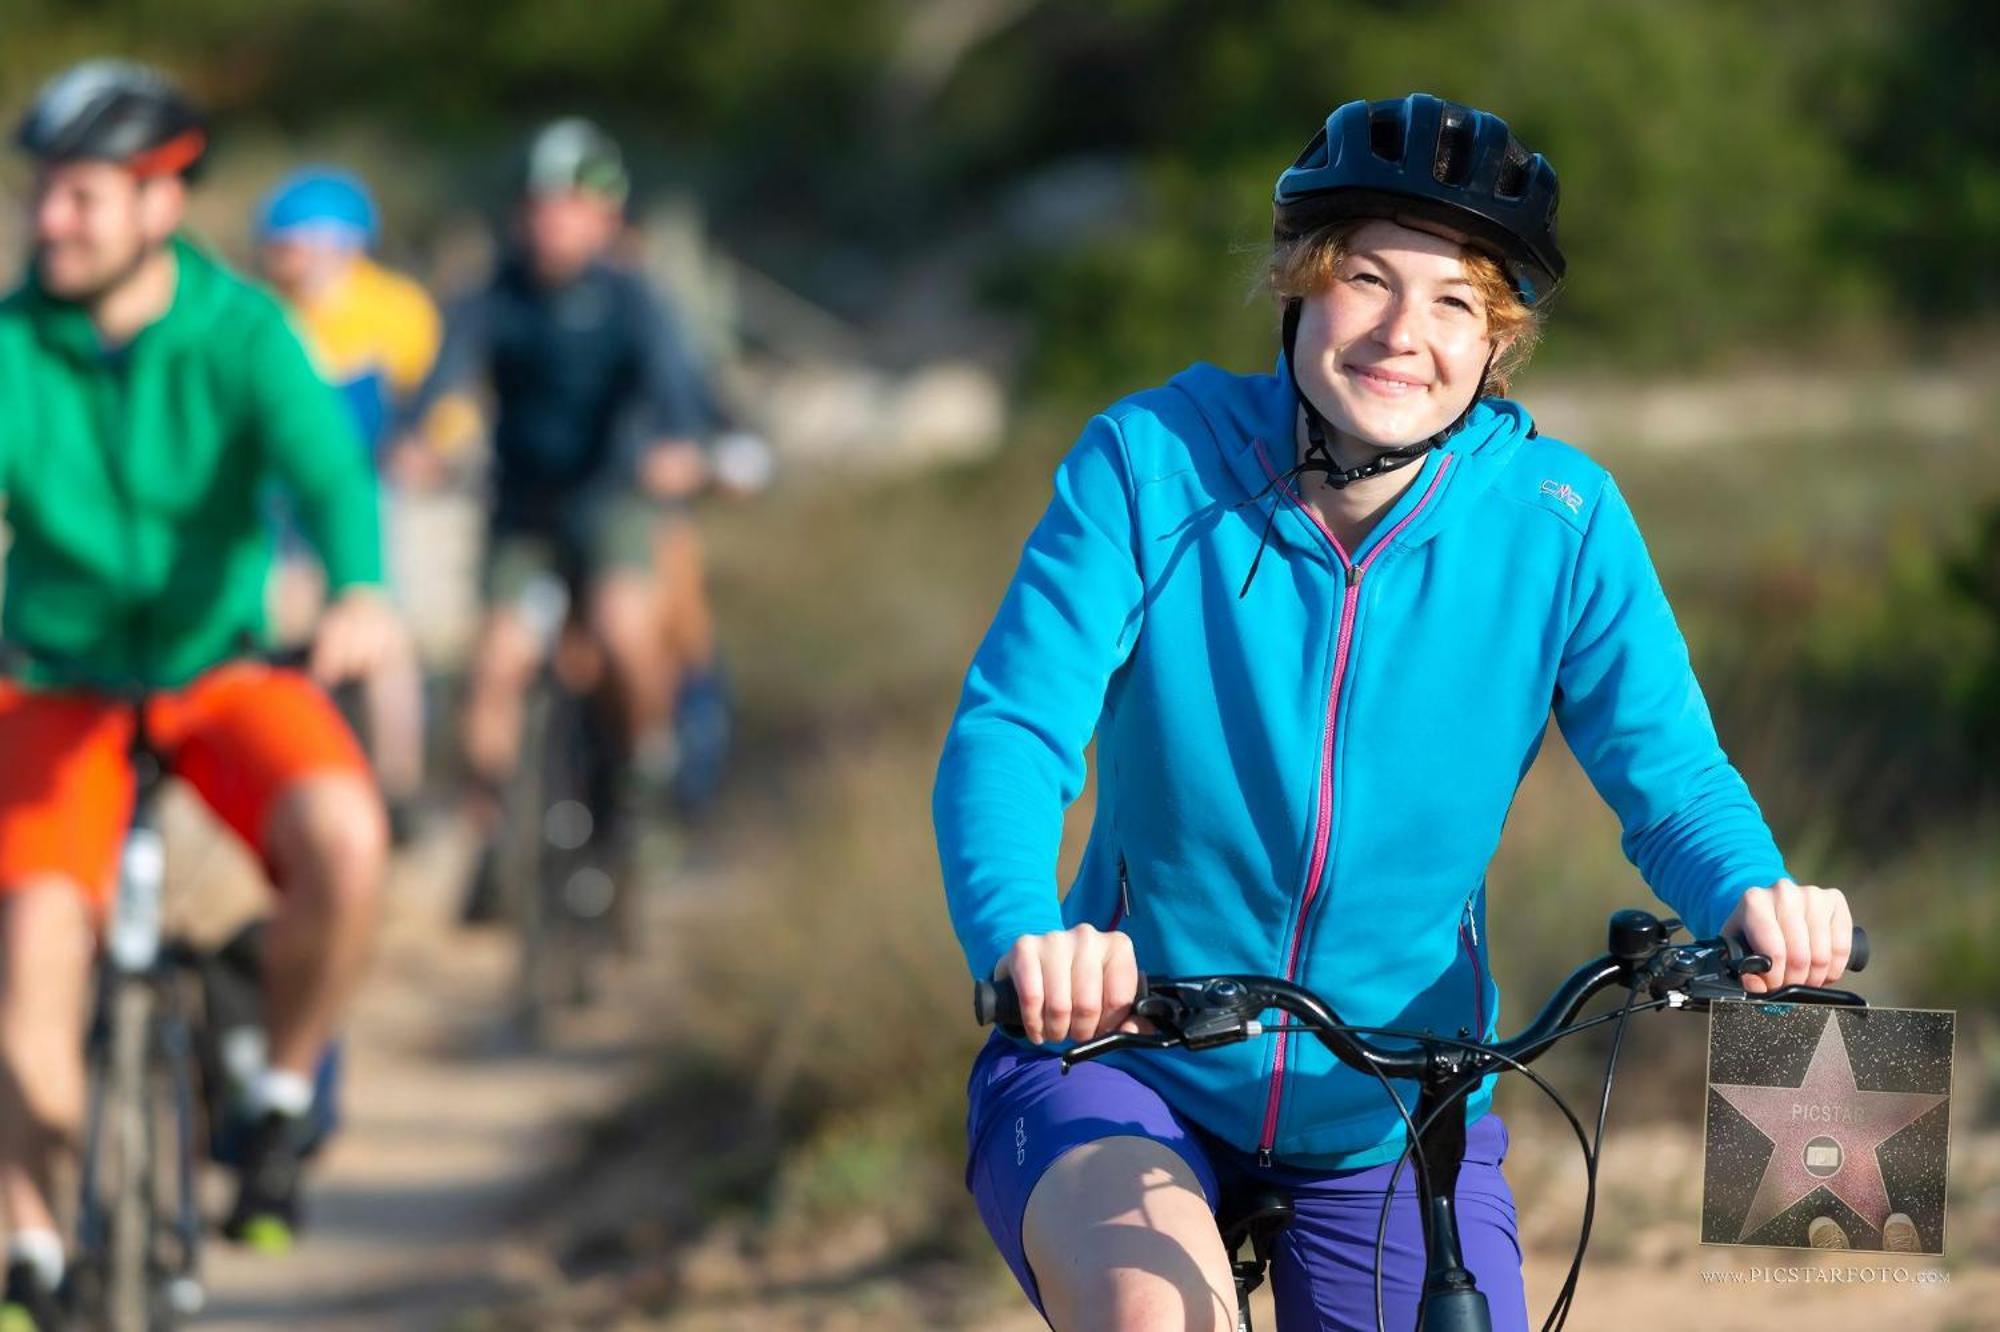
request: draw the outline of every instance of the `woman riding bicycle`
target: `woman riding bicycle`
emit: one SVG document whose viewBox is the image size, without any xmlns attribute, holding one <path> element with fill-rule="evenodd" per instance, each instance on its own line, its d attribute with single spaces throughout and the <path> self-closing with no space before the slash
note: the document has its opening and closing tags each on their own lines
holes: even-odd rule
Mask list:
<svg viewBox="0 0 2000 1332">
<path fill-rule="evenodd" d="M 1505 390 L 1533 347 L 1546 298 L 1562 275 L 1555 172 L 1491 114 L 1416 95 L 1341 106 L 1277 183 L 1270 277 L 1281 306 L 1284 353 L 1273 375 L 1240 376 L 1201 364 L 1094 417 L 1055 475 L 1055 492 L 973 665 L 939 767 L 934 810 L 952 919 L 975 974 L 1012 977 L 1030 1044 L 994 1037 L 971 1073 L 969 1181 L 988 1227 L 1025 1289 L 1057 1328 L 1232 1327 L 1235 1295 L 1212 1213 L 1224 1191 L 1266 1185 L 1291 1193 L 1297 1211 L 1272 1263 L 1281 1327 L 1373 1327 L 1376 1214 L 1406 1132 L 1381 1084 L 1282 1034 L 1187 1056 L 1111 1057 L 1062 1075 L 1050 1046 L 1127 1025 L 1138 973 L 1270 973 L 1313 987 L 1354 1023 L 1492 1035 L 1497 994 L 1485 953 L 1486 867 L 1550 715 L 1624 829 L 1624 849 L 1657 894 L 1701 936 L 1733 932 L 1774 963 L 1749 989 L 1834 980 L 1848 960 L 1852 920 L 1838 890 L 1795 885 L 1745 784 L 1726 759 L 1630 510 L 1604 469 L 1537 430 Z M 1466 1162 L 1457 1184 L 1464 1251 L 1500 1329 L 1526 1327 L 1516 1225 L 1490 1080 L 1468 1101 Z M 1383 1286 L 1388 1326 L 1411 1326 L 1423 1275 L 1420 1224 L 1406 1170 L 1391 1217 Z M 1099 776 L 1095 821 L 1074 888 L 1060 901 L 1054 877 L 1064 809 L 1081 791 L 1093 735 Z"/>
</svg>

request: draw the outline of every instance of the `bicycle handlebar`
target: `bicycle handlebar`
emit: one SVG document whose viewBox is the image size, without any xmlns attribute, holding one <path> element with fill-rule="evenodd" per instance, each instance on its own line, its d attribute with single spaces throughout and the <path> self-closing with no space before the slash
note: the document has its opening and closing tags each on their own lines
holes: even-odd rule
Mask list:
<svg viewBox="0 0 2000 1332">
<path fill-rule="evenodd" d="M 980 1026 L 998 1025 L 1010 1034 L 1021 1035 L 1021 1020 L 1018 991 L 1010 978 L 995 980 L 976 981 L 974 988 L 974 1016 Z M 1143 997 L 1149 993 L 1149 978 L 1142 970 L 1138 975 L 1137 993 Z"/>
<path fill-rule="evenodd" d="M 1465 1145 L 1463 1117 L 1445 1113 L 1489 1074 L 1504 1068 L 1518 1070 L 1552 1098 L 1569 1121 L 1585 1154 L 1588 1189 L 1576 1255 L 1546 1327 L 1562 1328 L 1587 1245 L 1595 1202 L 1597 1146 L 1555 1089 L 1526 1065 L 1559 1040 L 1605 1019 L 1572 1024 L 1590 997 L 1615 984 L 1630 990 L 1607 1067 L 1598 1119 L 1600 1141 L 1625 1017 L 1645 995 L 1651 1007 L 1706 1009 L 1715 999 L 1864 1006 L 1863 999 L 1845 990 L 1792 985 L 1755 997 L 1743 990 L 1742 977 L 1769 973 L 1770 958 L 1742 952 L 1725 937 L 1674 943 L 1681 922 L 1630 908 L 1610 916 L 1608 952 L 1568 975 L 1524 1031 L 1507 1040 L 1487 1042 L 1461 1030 L 1458 1036 L 1350 1025 L 1322 998 L 1285 979 L 1251 975 L 1141 979 L 1133 1012 L 1145 1029 L 1115 1032 L 1072 1046 L 1060 1055 L 1064 1069 L 1119 1049 L 1205 1049 L 1267 1034 L 1262 1015 L 1274 1009 L 1301 1020 L 1279 1030 L 1308 1032 L 1346 1065 L 1379 1078 L 1407 1124 L 1425 1227 L 1425 1273 L 1418 1323 L 1428 1326 L 1483 1330 L 1491 1326 L 1488 1306 L 1463 1260 L 1452 1196 Z M 1021 1035 L 1018 992 L 1008 980 L 975 983 L 975 1016 Z M 1376 1239 L 1376 1328 L 1383 1328 L 1381 1270 L 1395 1176 L 1382 1199 Z M 1266 1251 L 1256 1247 L 1252 1259 L 1237 1264 L 1240 1303 L 1261 1277 Z M 1860 972 L 1870 959 L 1867 934 L 1856 927 L 1848 967 Z M 1389 1083 L 1390 1078 L 1417 1079 L 1421 1092 L 1413 1113 Z M 1385 1037 L 1411 1043 L 1394 1049 L 1366 1038 Z"/>
<path fill-rule="evenodd" d="M 1560 984 L 1528 1027 L 1510 1039 L 1491 1042 L 1452 1040 L 1446 1043 L 1463 1050 L 1468 1072 L 1527 1063 L 1553 1045 L 1591 997 L 1615 983 L 1646 991 L 1664 1006 L 1704 1010 L 1716 998 L 1861 1006 L 1864 1001 L 1847 990 L 1794 985 L 1756 996 L 1742 989 L 1741 976 L 1766 974 L 1771 960 L 1760 954 L 1738 954 L 1733 941 L 1718 938 L 1675 944 L 1669 938 L 1681 922 L 1623 909 L 1609 919 L 1610 952 L 1577 969 Z M 1342 1062 L 1360 1071 L 1402 1078 L 1420 1078 L 1433 1061 L 1429 1032 L 1392 1033 L 1419 1042 L 1414 1048 L 1389 1048 L 1364 1039 L 1358 1032 L 1382 1030 L 1351 1025 L 1320 997 L 1289 981 L 1269 976 L 1239 975 L 1148 979 L 1143 975 L 1133 1013 L 1151 1026 L 1152 1031 L 1112 1033 L 1075 1045 L 1061 1055 L 1066 1067 L 1120 1049 L 1208 1048 L 1266 1034 L 1261 1014 L 1276 1009 L 1297 1018 Z M 1023 1035 L 1018 995 L 1010 979 L 975 983 L 973 1012 L 982 1025 L 996 1024 L 1013 1036 Z M 1870 952 L 1866 931 L 1856 926 L 1847 970 L 1865 970 Z"/>
</svg>

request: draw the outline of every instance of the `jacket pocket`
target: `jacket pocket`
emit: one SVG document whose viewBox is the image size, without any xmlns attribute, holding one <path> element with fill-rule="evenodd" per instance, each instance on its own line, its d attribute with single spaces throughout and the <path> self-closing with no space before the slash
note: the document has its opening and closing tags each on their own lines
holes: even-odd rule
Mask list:
<svg viewBox="0 0 2000 1332">
<path fill-rule="evenodd" d="M 1459 926 L 1460 944 L 1471 965 L 1473 988 L 1472 1001 L 1474 1038 L 1483 1040 L 1488 1032 L 1485 1005 L 1485 967 L 1480 956 L 1478 926 L 1475 911 L 1476 891 L 1465 900 Z"/>
<path fill-rule="evenodd" d="M 1132 914 L 1131 894 L 1128 870 L 1125 858 L 1121 851 L 1116 858 L 1116 869 L 1117 895 L 1109 922 L 1105 928 L 1106 933 L 1117 931 Z"/>
</svg>

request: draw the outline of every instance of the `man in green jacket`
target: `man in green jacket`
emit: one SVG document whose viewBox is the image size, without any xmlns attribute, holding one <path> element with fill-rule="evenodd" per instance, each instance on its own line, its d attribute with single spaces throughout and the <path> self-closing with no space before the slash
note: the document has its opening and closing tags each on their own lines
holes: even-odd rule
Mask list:
<svg viewBox="0 0 2000 1332">
<path fill-rule="evenodd" d="M 67 70 L 43 88 L 15 135 L 37 167 L 32 206 L 33 269 L 21 288 L 0 303 L 0 480 L 13 533 L 0 631 L 28 660 L 0 689 L 0 1197 L 8 1227 L 6 1302 L 43 1332 L 59 1323 L 64 1255 L 49 1202 L 55 1162 L 77 1137 L 84 1096 L 82 1024 L 95 929 L 104 917 L 133 794 L 129 711 L 104 691 L 138 685 L 155 689 L 146 731 L 181 777 L 261 856 L 280 894 L 264 943 L 269 1065 L 248 1093 L 254 1124 L 228 1232 L 256 1242 L 290 1236 L 315 1065 L 365 963 L 387 851 L 383 810 L 363 757 L 318 683 L 365 673 L 395 647 L 400 630 L 382 592 L 374 482 L 346 412 L 317 375 L 274 301 L 179 235 L 188 179 L 207 143 L 200 114 L 153 70 L 97 59 Z M 258 494 L 272 478 L 286 486 L 326 565 L 331 599 L 313 644 L 310 676 L 242 660 L 245 643 L 259 639 L 270 545 Z"/>
</svg>

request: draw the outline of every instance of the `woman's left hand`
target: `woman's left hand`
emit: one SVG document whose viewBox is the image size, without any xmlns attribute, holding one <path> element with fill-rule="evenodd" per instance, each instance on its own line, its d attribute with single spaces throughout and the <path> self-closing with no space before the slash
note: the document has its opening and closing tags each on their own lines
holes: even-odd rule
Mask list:
<svg viewBox="0 0 2000 1332">
<path fill-rule="evenodd" d="M 1743 977 L 1743 988 L 1751 994 L 1767 993 L 1788 984 L 1819 986 L 1838 979 L 1845 971 L 1851 952 L 1853 922 L 1844 894 L 1838 889 L 1798 884 L 1786 878 L 1771 886 L 1747 889 L 1721 931 L 1724 936 L 1739 939 L 1747 950 L 1770 958 L 1772 966 L 1765 975 Z"/>
</svg>

